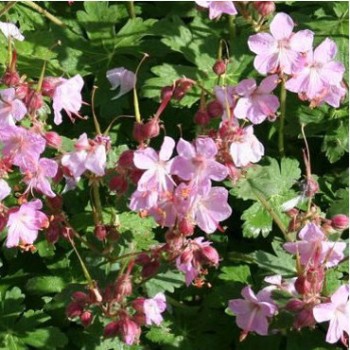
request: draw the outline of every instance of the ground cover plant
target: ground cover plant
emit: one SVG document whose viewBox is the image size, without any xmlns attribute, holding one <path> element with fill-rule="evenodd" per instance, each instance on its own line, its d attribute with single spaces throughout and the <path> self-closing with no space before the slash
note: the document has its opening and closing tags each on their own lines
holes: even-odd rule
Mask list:
<svg viewBox="0 0 350 350">
<path fill-rule="evenodd" d="M 142 2 L 33 2 L 0 2 L 0 62 L 2 66 L 0 101 L 0 349 L 262 349 L 341 349 L 348 346 L 349 309 L 348 264 L 348 2 L 232 2 L 228 1 Z"/>
</svg>

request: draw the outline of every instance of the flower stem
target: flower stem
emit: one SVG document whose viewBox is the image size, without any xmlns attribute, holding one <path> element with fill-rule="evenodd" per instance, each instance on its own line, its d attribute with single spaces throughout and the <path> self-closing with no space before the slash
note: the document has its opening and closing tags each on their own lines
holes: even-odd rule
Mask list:
<svg viewBox="0 0 350 350">
<path fill-rule="evenodd" d="M 229 15 L 228 20 L 229 26 L 229 30 L 230 44 L 231 50 L 233 47 L 234 42 L 236 35 L 236 29 L 235 20 L 235 16 L 231 15 Z"/>
<path fill-rule="evenodd" d="M 9 1 L 0 11 L 0 18 L 3 15 L 13 7 L 17 2 L 18 1 Z"/>
<path fill-rule="evenodd" d="M 129 15 L 130 18 L 132 19 L 136 18 L 135 8 L 134 5 L 134 1 L 128 1 L 127 4 L 127 8 Z"/>
<path fill-rule="evenodd" d="M 285 86 L 285 79 L 283 75 L 282 78 L 280 96 L 280 110 L 281 110 L 279 127 L 278 136 L 278 148 L 280 156 L 283 157 L 285 153 L 284 144 L 284 130 L 286 111 L 286 102 L 287 92 Z"/>
<path fill-rule="evenodd" d="M 254 194 L 266 210 L 270 215 L 276 224 L 279 228 L 283 235 L 286 240 L 286 241 L 290 241 L 291 239 L 288 234 L 288 232 L 284 224 L 278 215 L 263 194 L 257 189 L 255 187 L 249 179 L 248 181 L 252 189 Z"/>
<path fill-rule="evenodd" d="M 44 16 L 57 25 L 62 27 L 66 27 L 66 24 L 56 17 L 49 12 L 38 5 L 33 1 L 26 1 L 22 3 L 31 8 Z"/>
<path fill-rule="evenodd" d="M 101 135 L 102 134 L 99 122 L 98 121 L 97 116 L 95 110 L 95 94 L 98 87 L 94 85 L 92 91 L 91 103 L 93 119 L 95 128 L 97 135 Z"/>
<path fill-rule="evenodd" d="M 91 188 L 92 190 L 93 203 L 94 211 L 94 220 L 96 225 L 104 224 L 103 223 L 102 207 L 101 200 L 99 190 L 99 185 L 97 181 L 95 180 L 93 180 Z"/>
</svg>

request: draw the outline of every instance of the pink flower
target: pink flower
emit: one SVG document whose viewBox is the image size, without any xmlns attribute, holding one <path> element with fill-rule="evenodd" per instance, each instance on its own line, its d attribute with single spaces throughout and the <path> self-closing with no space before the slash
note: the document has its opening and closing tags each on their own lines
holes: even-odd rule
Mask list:
<svg viewBox="0 0 350 350">
<path fill-rule="evenodd" d="M 10 158 L 13 164 L 18 166 L 24 168 L 31 162 L 38 160 L 40 155 L 45 149 L 46 144 L 45 140 L 42 136 L 31 131 L 25 129 L 21 127 L 12 126 L 8 126 L 0 129 L 0 140 L 3 144 L 2 153 L 4 157 Z"/>
<path fill-rule="evenodd" d="M 119 92 L 116 96 L 111 99 L 114 100 L 119 98 L 130 91 L 134 88 L 136 82 L 136 78 L 135 74 L 131 71 L 128 70 L 123 67 L 118 67 L 120 68 L 115 68 L 111 70 L 107 71 L 106 76 L 112 86 L 112 90 L 116 90 L 119 86 L 120 87 Z"/>
<path fill-rule="evenodd" d="M 331 106 L 337 108 L 339 107 L 347 92 L 347 88 L 346 90 L 344 83 L 339 83 L 341 84 L 333 85 L 329 85 L 326 95 L 322 97 L 321 95 L 319 103 L 320 105 L 323 101 L 327 103 Z"/>
<path fill-rule="evenodd" d="M 309 264 L 314 265 L 325 263 L 326 267 L 336 266 L 344 257 L 344 251 L 346 247 L 346 242 L 335 242 L 327 241 L 327 238 L 321 229 L 315 223 L 307 223 L 299 233 L 299 237 L 301 241 L 285 243 L 282 247 L 290 253 L 295 254 L 299 254 L 301 264 L 305 266 Z"/>
<path fill-rule="evenodd" d="M 230 118 L 234 107 L 236 102 L 234 98 L 235 93 L 236 95 L 235 87 L 233 86 L 215 86 L 214 89 L 217 101 L 220 103 L 224 111 L 222 116 L 222 120 L 225 120 Z"/>
<path fill-rule="evenodd" d="M 310 100 L 322 100 L 330 92 L 332 95 L 335 91 L 337 96 L 343 94 L 343 92 L 336 92 L 336 88 L 341 89 L 340 84 L 342 80 L 345 69 L 344 65 L 340 62 L 334 61 L 337 51 L 337 47 L 334 41 L 328 38 L 327 38 L 313 51 L 308 52 L 305 58 L 305 62 L 301 70 L 295 73 L 293 77 L 286 82 L 286 88 L 290 91 L 304 95 Z M 336 97 L 336 101 L 333 101 L 332 105 L 339 106 L 340 97 Z M 331 94 L 328 100 L 332 102 Z M 329 90 L 333 87 L 333 91 Z"/>
<path fill-rule="evenodd" d="M 132 345 L 138 342 L 141 333 L 141 329 L 139 325 L 130 318 L 127 316 L 121 319 L 118 323 L 118 329 L 123 341 L 128 345 Z"/>
<path fill-rule="evenodd" d="M 330 321 L 328 331 L 326 337 L 326 341 L 332 344 L 336 343 L 339 339 L 343 338 L 343 334 L 345 331 L 348 335 L 349 323 L 349 285 L 343 285 L 330 297 L 330 302 L 317 305 L 313 308 L 313 314 L 316 321 L 320 323 L 326 321 Z"/>
<path fill-rule="evenodd" d="M 32 162 L 27 163 L 27 166 L 23 169 L 20 170 L 26 174 L 24 181 L 28 186 L 26 192 L 35 189 L 45 195 L 49 197 L 55 197 L 56 195 L 52 190 L 48 178 L 52 178 L 56 175 L 58 168 L 56 161 L 46 158 L 41 158 L 40 160 Z"/>
<path fill-rule="evenodd" d="M 170 159 L 176 142 L 171 138 L 166 136 L 161 147 L 159 154 L 150 147 L 138 150 L 134 152 L 134 164 L 139 169 L 146 170 L 143 174 L 138 182 L 138 191 L 152 190 L 159 191 L 157 192 L 167 191 L 171 192 L 174 186 L 174 183 L 170 175 L 171 163 L 173 162 Z"/>
<path fill-rule="evenodd" d="M 48 226 L 49 222 L 47 216 L 39 210 L 42 208 L 42 202 L 38 199 L 32 201 L 22 204 L 19 208 L 14 211 L 10 211 L 8 220 L 7 225 L 8 230 L 6 242 L 6 247 L 10 248 L 18 246 L 20 244 L 32 244 L 36 239 L 38 234 L 38 230 Z"/>
<path fill-rule="evenodd" d="M 250 286 L 246 286 L 241 293 L 244 299 L 234 299 L 229 301 L 229 307 L 236 316 L 236 323 L 244 332 L 245 337 L 250 332 L 255 332 L 261 335 L 268 335 L 268 319 L 277 313 L 277 308 L 275 304 L 273 304 L 267 292 L 263 290 L 256 295 L 255 295 Z"/>
<path fill-rule="evenodd" d="M 236 87 L 236 93 L 241 96 L 238 101 L 234 110 L 235 117 L 239 119 L 244 119 L 246 118 L 254 124 L 260 124 L 267 118 L 274 120 L 276 111 L 279 107 L 279 99 L 271 93 L 276 87 L 278 83 L 278 75 L 272 75 L 264 78 L 258 88 L 254 79 L 246 79 L 240 82 Z"/>
<path fill-rule="evenodd" d="M 11 189 L 10 187 L 5 180 L 1 179 L 0 180 L 0 201 L 2 201 L 11 193 Z"/>
<path fill-rule="evenodd" d="M 236 136 L 236 140 L 231 143 L 230 148 L 230 154 L 234 163 L 236 167 L 243 167 L 251 163 L 258 163 L 264 154 L 264 147 L 255 136 L 252 125 L 242 129 L 238 129 Z"/>
<path fill-rule="evenodd" d="M 199 7 L 209 8 L 209 19 L 213 19 L 220 18 L 220 17 L 223 13 L 231 15 L 236 15 L 237 11 L 232 1 L 195 1 L 197 5 L 201 6 Z"/>
<path fill-rule="evenodd" d="M 143 304 L 143 308 L 146 318 L 146 324 L 148 325 L 157 324 L 155 325 L 160 325 L 163 320 L 161 313 L 165 311 L 166 309 L 166 299 L 164 294 L 163 293 L 159 293 L 154 296 L 154 297 L 149 299 L 145 299 Z"/>
<path fill-rule="evenodd" d="M 227 168 L 215 160 L 215 157 L 217 153 L 217 147 L 214 141 L 210 138 L 197 138 L 194 143 L 194 145 L 186 141 L 181 138 L 177 145 L 178 156 L 174 158 L 171 169 L 171 173 L 174 174 L 187 181 L 192 180 L 196 183 L 209 182 L 210 180 L 221 181 L 225 179 L 227 175 Z"/>
<path fill-rule="evenodd" d="M 85 132 L 79 138 L 75 144 L 76 151 L 68 153 L 63 156 L 61 160 L 62 165 L 68 168 L 73 178 L 77 181 L 79 180 L 81 175 L 87 170 L 89 170 L 93 173 L 98 176 L 103 176 L 105 172 L 106 160 L 106 149 L 105 140 L 98 137 L 94 140 L 89 140 Z"/>
<path fill-rule="evenodd" d="M 4 34 L 7 39 L 9 38 L 13 38 L 19 41 L 23 41 L 25 39 L 18 28 L 13 23 L 5 22 L 0 22 L 0 31 Z"/>
<path fill-rule="evenodd" d="M 248 41 L 248 45 L 251 51 L 257 54 L 254 61 L 254 67 L 260 74 L 274 73 L 279 70 L 284 73 L 291 74 L 295 72 L 298 68 L 302 57 L 301 53 L 304 53 L 312 49 L 312 45 L 314 33 L 309 30 L 303 30 L 296 33 L 292 32 L 295 25 L 291 17 L 284 13 L 278 13 L 271 22 L 270 27 L 271 34 L 267 33 L 260 33 L 250 36 Z"/>
<path fill-rule="evenodd" d="M 56 86 L 52 97 L 53 101 L 54 117 L 54 122 L 57 126 L 62 123 L 62 116 L 61 111 L 64 110 L 72 121 L 72 114 L 79 116 L 79 111 L 81 107 L 82 103 L 82 99 L 81 92 L 84 82 L 80 75 L 77 75 L 69 79 L 61 78 L 61 83 Z"/>
<path fill-rule="evenodd" d="M 8 88 L 10 89 L 0 90 L 0 127 L 7 126 L 15 126 L 15 121 L 20 121 L 26 115 L 27 111 L 26 107 L 22 101 L 16 98 L 16 93 L 14 88 Z"/>
</svg>

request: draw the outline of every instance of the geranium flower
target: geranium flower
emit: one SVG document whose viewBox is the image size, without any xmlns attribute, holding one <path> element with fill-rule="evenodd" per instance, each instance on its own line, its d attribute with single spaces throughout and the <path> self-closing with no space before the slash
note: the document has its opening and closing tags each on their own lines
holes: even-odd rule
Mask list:
<svg viewBox="0 0 350 350">
<path fill-rule="evenodd" d="M 54 118 L 54 122 L 57 126 L 62 123 L 62 116 L 61 111 L 64 110 L 72 121 L 73 119 L 71 114 L 79 116 L 79 111 L 82 105 L 82 99 L 81 92 L 84 82 L 80 75 L 77 75 L 69 79 L 61 78 L 61 83 L 56 85 L 52 96 L 53 102 Z"/>
<path fill-rule="evenodd" d="M 334 242 L 328 241 L 322 230 L 314 223 L 307 223 L 299 233 L 299 237 L 302 241 L 284 243 L 283 248 L 292 254 L 299 254 L 301 264 L 305 266 L 309 264 L 316 265 L 324 263 L 326 267 L 336 266 L 344 257 L 344 251 L 346 247 L 346 242 Z"/>
<path fill-rule="evenodd" d="M 48 178 L 52 178 L 56 175 L 58 168 L 58 164 L 54 160 L 46 158 L 42 158 L 37 161 L 27 163 L 25 168 L 20 170 L 26 174 L 24 181 L 28 186 L 26 192 L 36 189 L 43 194 L 49 197 L 55 197 L 56 195 L 52 190 Z"/>
<path fill-rule="evenodd" d="M 229 301 L 229 307 L 236 316 L 236 322 L 239 328 L 243 329 L 244 335 L 245 336 L 250 332 L 255 332 L 261 335 L 268 335 L 268 319 L 277 313 L 277 307 L 270 298 L 268 293 L 264 290 L 260 291 L 256 296 L 250 286 L 243 287 L 241 294 L 244 299 L 234 299 Z"/>
<path fill-rule="evenodd" d="M 264 154 L 264 147 L 259 141 L 254 134 L 253 127 L 249 126 L 243 129 L 241 128 L 237 130 L 236 136 L 236 140 L 231 143 L 230 148 L 230 154 L 234 163 L 236 167 L 243 167 L 251 163 L 258 163 Z"/>
<path fill-rule="evenodd" d="M 260 33 L 250 36 L 248 40 L 248 45 L 251 51 L 257 54 L 254 61 L 254 67 L 260 74 L 274 73 L 279 70 L 284 73 L 291 74 L 299 69 L 300 61 L 302 57 L 302 54 L 312 49 L 312 46 L 314 33 L 309 30 L 303 30 L 296 33 L 292 32 L 295 24 L 290 16 L 284 13 L 277 13 L 270 24 L 270 30 L 271 34 L 267 33 Z"/>
<path fill-rule="evenodd" d="M 27 111 L 26 107 L 22 101 L 16 98 L 16 92 L 14 88 L 8 88 L 10 89 L 0 90 L 0 128 L 6 126 L 15 126 L 15 121 L 20 121 L 26 115 Z"/>
<path fill-rule="evenodd" d="M 318 323 L 329 321 L 329 326 L 326 337 L 326 342 L 333 344 L 343 337 L 344 332 L 348 334 L 349 324 L 349 285 L 343 285 L 330 297 L 330 302 L 326 303 L 322 303 L 317 305 L 313 308 L 313 314 L 315 319 Z"/>
<path fill-rule="evenodd" d="M 157 192 L 167 191 L 171 192 L 174 186 L 174 183 L 170 175 L 171 163 L 173 162 L 170 160 L 176 142 L 171 138 L 166 136 L 160 149 L 159 154 L 153 149 L 150 146 L 145 149 L 141 149 L 134 152 L 134 163 L 137 168 L 145 171 L 138 182 L 138 187 L 136 188 L 140 191 L 151 190 L 159 191 Z"/>
<path fill-rule="evenodd" d="M 133 89 L 135 85 L 136 80 L 136 76 L 133 72 L 128 70 L 123 67 L 118 67 L 120 68 L 115 68 L 106 72 L 106 76 L 112 86 L 111 90 L 116 90 L 119 86 L 119 92 L 116 96 L 111 99 L 113 100 L 117 99 L 119 98 Z"/>
<path fill-rule="evenodd" d="M 220 18 L 223 13 L 231 15 L 236 15 L 237 11 L 232 1 L 195 1 L 197 5 L 204 8 L 208 8 L 209 10 L 209 19 L 213 19 Z"/>
<path fill-rule="evenodd" d="M 290 91 L 304 95 L 310 100 L 322 100 L 323 97 L 327 95 L 332 86 L 339 88 L 345 69 L 344 65 L 340 62 L 334 61 L 337 51 L 337 47 L 334 41 L 328 38 L 326 38 L 313 52 L 311 51 L 306 54 L 302 69 L 286 82 L 286 89 Z M 339 106 L 339 102 L 335 102 L 334 105 Z M 340 102 L 340 97 L 336 99 Z"/>
<path fill-rule="evenodd" d="M 145 299 L 143 304 L 143 308 L 146 318 L 146 324 L 148 325 L 157 324 L 155 325 L 160 325 L 163 320 L 163 318 L 161 314 L 162 313 L 166 310 L 167 305 L 166 304 L 166 299 L 164 294 L 162 293 L 157 293 L 154 297 L 149 299 Z"/>
<path fill-rule="evenodd" d="M 0 140 L 3 144 L 2 155 L 11 159 L 12 163 L 22 168 L 24 168 L 31 162 L 35 161 L 39 159 L 40 155 L 45 149 L 46 142 L 44 138 L 40 135 L 24 128 L 15 126 L 8 126 L 0 129 Z"/>
<path fill-rule="evenodd" d="M 7 224 L 8 231 L 7 236 L 6 243 L 6 247 L 10 248 L 18 246 L 20 244 L 33 244 L 37 237 L 39 230 L 49 225 L 49 221 L 46 215 L 39 210 L 42 208 L 42 202 L 38 199 L 28 202 L 23 204 L 17 209 L 10 211 Z"/>
<path fill-rule="evenodd" d="M 171 169 L 171 173 L 178 176 L 186 181 L 191 180 L 198 184 L 203 182 L 207 183 L 211 180 L 217 181 L 221 181 L 226 178 L 228 173 L 226 167 L 215 160 L 215 157 L 217 153 L 217 147 L 214 141 L 210 138 L 197 138 L 193 145 L 181 138 L 177 145 L 177 150 L 178 156 L 174 158 Z"/>
<path fill-rule="evenodd" d="M 236 93 L 241 96 L 238 101 L 235 107 L 234 112 L 235 117 L 239 119 L 248 119 L 254 124 L 261 124 L 267 117 L 270 119 L 275 119 L 275 114 L 280 105 L 279 100 L 276 96 L 270 93 L 276 88 L 279 79 L 277 75 L 272 75 L 263 79 L 259 87 L 256 85 L 256 81 L 253 79 L 246 79 L 240 82 L 236 87 Z"/>
</svg>

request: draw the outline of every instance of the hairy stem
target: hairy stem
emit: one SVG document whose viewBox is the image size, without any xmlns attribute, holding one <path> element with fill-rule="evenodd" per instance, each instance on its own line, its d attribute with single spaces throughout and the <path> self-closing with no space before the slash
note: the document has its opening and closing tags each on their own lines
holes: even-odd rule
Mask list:
<svg viewBox="0 0 350 350">
<path fill-rule="evenodd" d="M 283 157 L 285 153 L 284 144 L 284 130 L 286 111 L 286 102 L 287 92 L 285 86 L 285 79 L 283 75 L 282 78 L 280 96 L 280 110 L 281 110 L 279 126 L 278 135 L 278 148 L 280 156 Z"/>
<path fill-rule="evenodd" d="M 91 187 L 92 189 L 93 204 L 94 210 L 94 220 L 96 225 L 98 225 L 103 224 L 102 207 L 100 195 L 99 190 L 99 186 L 98 182 L 94 180 Z"/>
<path fill-rule="evenodd" d="M 91 101 L 91 105 L 93 118 L 95 128 L 97 135 L 101 135 L 102 134 L 99 122 L 98 121 L 97 116 L 95 110 L 95 102 L 94 104 L 95 98 L 95 94 L 98 87 L 97 86 L 93 86 Z"/>
<path fill-rule="evenodd" d="M 0 11 L 0 17 L 10 10 L 17 2 L 18 1 L 9 1 Z"/>
<path fill-rule="evenodd" d="M 235 37 L 236 39 L 236 29 L 235 20 L 235 16 L 231 15 L 228 16 L 229 33 L 230 41 L 230 45 L 231 49 L 233 48 Z"/>
</svg>

